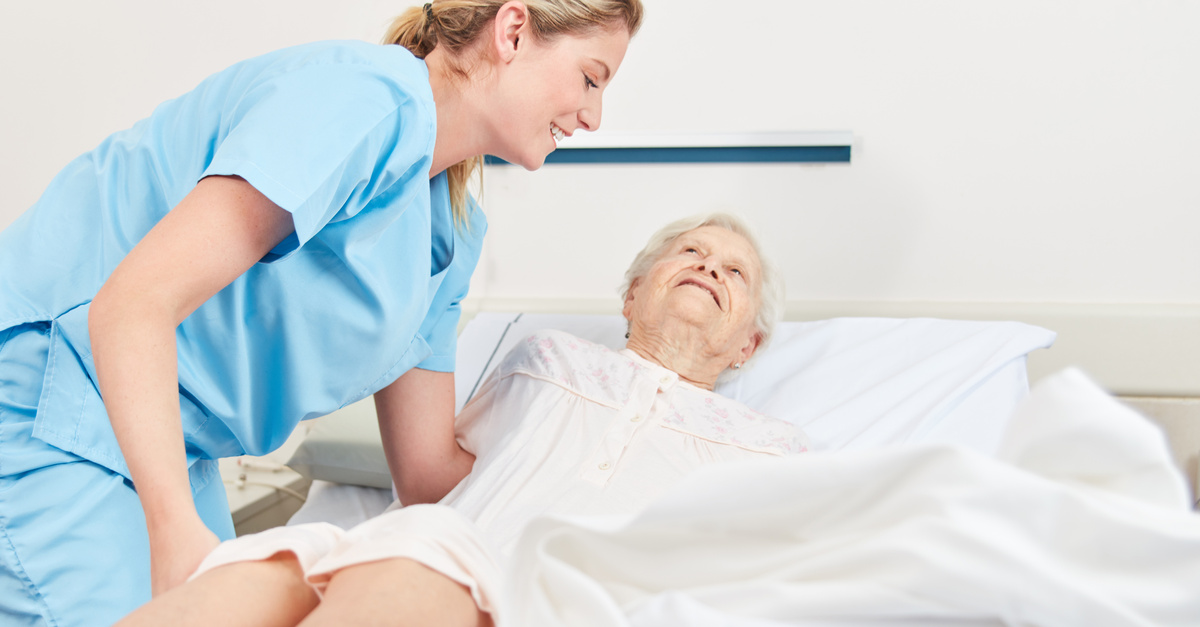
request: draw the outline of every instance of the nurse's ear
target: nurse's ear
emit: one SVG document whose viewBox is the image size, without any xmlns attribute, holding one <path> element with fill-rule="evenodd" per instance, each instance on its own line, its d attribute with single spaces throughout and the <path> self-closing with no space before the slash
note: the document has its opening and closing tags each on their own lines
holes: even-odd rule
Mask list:
<svg viewBox="0 0 1200 627">
<path fill-rule="evenodd" d="M 531 26 L 528 7 L 518 0 L 513 0 L 502 5 L 497 13 L 493 23 L 491 47 L 501 62 L 508 63 L 514 59 L 522 48 L 522 41 L 530 36 Z"/>
</svg>

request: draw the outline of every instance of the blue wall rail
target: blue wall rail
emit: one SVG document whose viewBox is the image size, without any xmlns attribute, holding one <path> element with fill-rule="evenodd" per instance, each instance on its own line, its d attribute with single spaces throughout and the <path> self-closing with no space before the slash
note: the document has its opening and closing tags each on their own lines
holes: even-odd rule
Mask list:
<svg viewBox="0 0 1200 627">
<path fill-rule="evenodd" d="M 852 133 L 845 131 L 818 132 L 745 133 L 735 134 L 582 134 L 578 137 L 566 138 L 546 159 L 546 164 L 662 163 L 850 163 Z M 487 156 L 484 163 L 499 165 L 508 163 L 503 159 Z"/>
</svg>

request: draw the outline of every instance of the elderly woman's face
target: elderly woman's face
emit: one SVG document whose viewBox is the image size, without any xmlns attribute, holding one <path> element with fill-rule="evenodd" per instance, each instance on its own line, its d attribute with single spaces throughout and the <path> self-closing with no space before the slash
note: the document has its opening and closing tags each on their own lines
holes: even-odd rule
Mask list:
<svg viewBox="0 0 1200 627">
<path fill-rule="evenodd" d="M 758 256 L 751 244 L 743 237 L 722 227 L 704 226 L 682 234 L 671 243 L 645 276 L 636 281 L 625 304 L 625 316 L 636 324 L 642 322 L 653 329 L 655 320 L 681 319 L 693 327 L 700 327 L 711 339 L 715 349 L 729 352 L 733 362 L 743 361 L 736 355 L 750 341 L 750 354 L 758 344 L 754 322 L 760 303 L 761 268 Z"/>
</svg>

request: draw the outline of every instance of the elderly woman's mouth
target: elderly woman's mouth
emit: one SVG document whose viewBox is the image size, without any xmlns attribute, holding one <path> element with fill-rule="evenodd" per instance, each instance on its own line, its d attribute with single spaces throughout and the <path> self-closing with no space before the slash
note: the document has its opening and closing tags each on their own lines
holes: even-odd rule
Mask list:
<svg viewBox="0 0 1200 627">
<path fill-rule="evenodd" d="M 696 280 L 687 279 L 679 283 L 676 287 L 685 286 L 693 286 L 701 289 L 709 293 L 718 307 L 723 309 L 719 298 L 714 290 L 708 286 Z"/>
</svg>

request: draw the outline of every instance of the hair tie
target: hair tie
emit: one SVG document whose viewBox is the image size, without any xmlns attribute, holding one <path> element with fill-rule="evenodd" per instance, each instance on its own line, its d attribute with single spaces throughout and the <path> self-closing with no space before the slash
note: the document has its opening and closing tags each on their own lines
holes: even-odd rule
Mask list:
<svg viewBox="0 0 1200 627">
<path fill-rule="evenodd" d="M 434 18 L 433 16 L 432 3 L 430 2 L 426 2 L 423 7 L 424 14 L 427 22 L 432 22 Z"/>
</svg>

